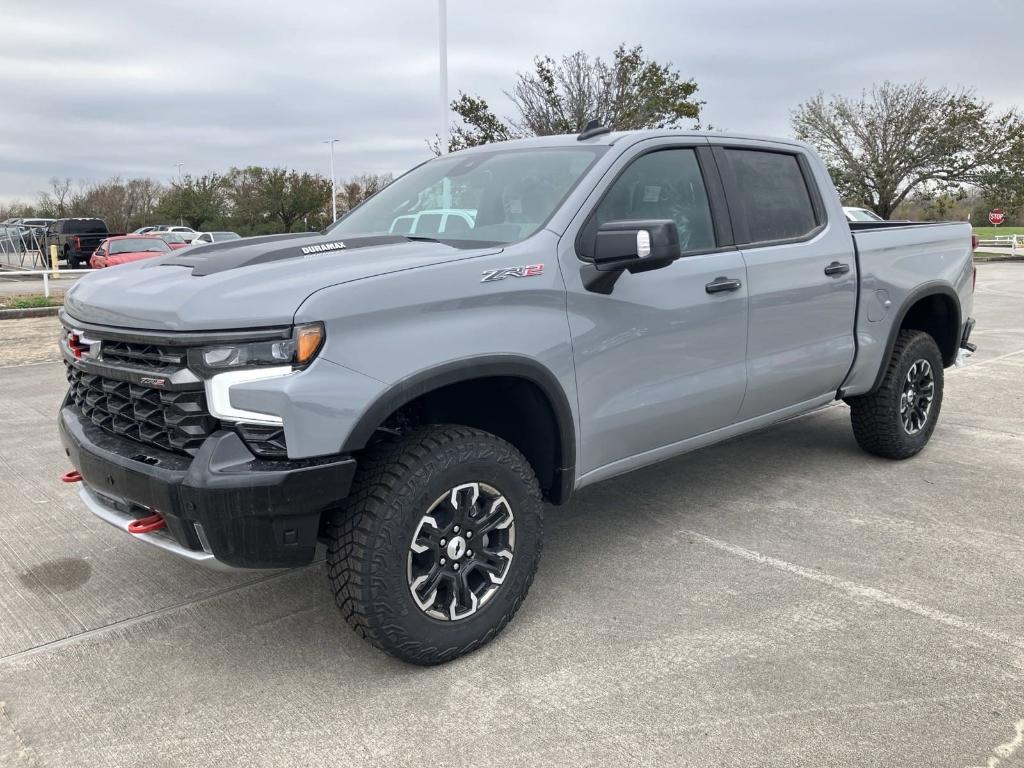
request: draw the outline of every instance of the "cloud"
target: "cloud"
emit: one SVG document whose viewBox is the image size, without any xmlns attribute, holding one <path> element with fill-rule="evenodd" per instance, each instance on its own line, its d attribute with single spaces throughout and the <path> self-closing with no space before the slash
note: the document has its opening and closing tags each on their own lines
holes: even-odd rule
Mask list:
<svg viewBox="0 0 1024 768">
<path fill-rule="evenodd" d="M 327 171 L 328 151 L 322 140 L 337 135 L 336 157 L 339 177 L 367 171 L 402 171 L 428 156 L 425 139 L 439 130 L 436 4 L 419 0 L 379 0 L 373 3 L 189 0 L 166 2 L 49 0 L 5 0 L 0 70 L 0 198 L 32 200 L 52 175 L 94 181 L 114 175 L 173 178 L 178 161 L 192 174 L 253 163 Z M 992 32 L 1024 26 L 1024 6 L 1017 0 L 978 0 L 953 12 L 933 0 L 868 0 L 842 5 L 812 0 L 692 0 L 686 3 L 664 0 L 567 0 L 557 3 L 528 0 L 498 4 L 448 0 L 450 95 L 460 90 L 484 95 L 500 115 L 512 112 L 503 92 L 537 54 L 560 55 L 578 49 L 607 56 L 619 42 L 642 43 L 651 56 L 668 61 L 699 83 L 707 122 L 731 130 L 788 136 L 790 109 L 818 92 L 855 94 L 875 81 L 925 79 L 932 85 L 966 85 L 1005 108 L 1022 100 L 1018 53 Z"/>
</svg>

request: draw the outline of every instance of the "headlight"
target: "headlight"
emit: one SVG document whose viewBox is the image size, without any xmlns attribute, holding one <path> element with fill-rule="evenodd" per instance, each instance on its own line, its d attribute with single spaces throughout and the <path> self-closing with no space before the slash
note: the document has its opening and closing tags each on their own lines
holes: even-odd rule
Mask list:
<svg viewBox="0 0 1024 768">
<path fill-rule="evenodd" d="M 214 375 L 218 372 L 258 367 L 291 365 L 301 369 L 312 361 L 322 346 L 325 335 L 323 323 L 311 323 L 295 327 L 291 339 L 220 345 L 190 350 L 190 361 L 196 369 Z"/>
</svg>

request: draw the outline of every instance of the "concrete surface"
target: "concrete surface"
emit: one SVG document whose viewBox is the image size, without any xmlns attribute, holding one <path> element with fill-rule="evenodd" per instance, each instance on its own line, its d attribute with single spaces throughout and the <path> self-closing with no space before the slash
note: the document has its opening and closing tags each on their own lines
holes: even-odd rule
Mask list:
<svg viewBox="0 0 1024 768">
<path fill-rule="evenodd" d="M 507 630 L 486 649 L 442 668 L 412 668 L 383 656 L 352 634 L 333 606 L 321 564 L 273 575 L 205 573 L 131 540 L 88 515 L 56 476 L 67 468 L 52 423 L 64 386 L 60 365 L 43 362 L 0 369 L 0 766 L 554 765 L 843 766 L 1024 766 L 1024 449 L 1024 267 L 1012 263 L 979 266 L 976 339 L 981 350 L 966 368 L 947 371 L 946 400 L 932 443 L 918 458 L 897 464 L 860 453 L 841 405 L 584 490 L 566 508 L 549 510 L 544 559 L 529 599 Z M 19 346 L 52 341 L 56 323 L 25 320 Z M 0 326 L 0 349 L 15 349 L 6 326 Z"/>
</svg>

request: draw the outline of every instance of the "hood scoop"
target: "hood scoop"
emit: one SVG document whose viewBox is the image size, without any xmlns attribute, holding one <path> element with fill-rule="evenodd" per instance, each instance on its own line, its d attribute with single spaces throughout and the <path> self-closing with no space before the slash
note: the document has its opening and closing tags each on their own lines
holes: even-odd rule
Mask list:
<svg viewBox="0 0 1024 768">
<path fill-rule="evenodd" d="M 338 253 L 357 248 L 403 243 L 407 241 L 406 237 L 387 235 L 332 239 L 319 234 L 300 233 L 275 236 L 249 238 L 204 246 L 192 254 L 177 256 L 172 255 L 152 260 L 145 268 L 161 266 L 179 266 L 192 268 L 191 276 L 202 277 L 240 268 L 292 259 L 310 258 L 321 254 Z"/>
</svg>

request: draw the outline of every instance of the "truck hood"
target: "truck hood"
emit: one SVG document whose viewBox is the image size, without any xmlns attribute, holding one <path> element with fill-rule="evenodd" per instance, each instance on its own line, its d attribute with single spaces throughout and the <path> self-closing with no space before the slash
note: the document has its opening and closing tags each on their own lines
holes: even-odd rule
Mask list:
<svg viewBox="0 0 1024 768">
<path fill-rule="evenodd" d="M 207 245 L 185 251 L 105 269 L 85 276 L 65 294 L 65 310 L 74 318 L 85 322 L 137 329 L 194 331 L 252 328 L 291 324 L 295 311 L 310 294 L 325 287 L 395 272 L 500 252 L 500 247 L 463 249 L 428 241 L 412 241 L 399 236 L 336 237 L 305 233 L 253 238 Z"/>
</svg>

